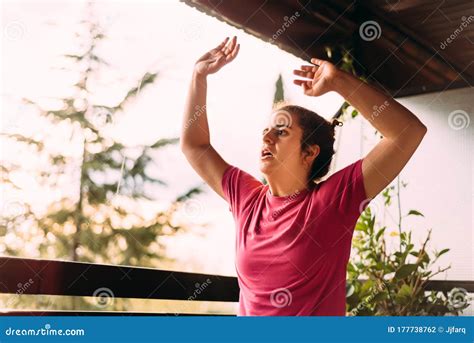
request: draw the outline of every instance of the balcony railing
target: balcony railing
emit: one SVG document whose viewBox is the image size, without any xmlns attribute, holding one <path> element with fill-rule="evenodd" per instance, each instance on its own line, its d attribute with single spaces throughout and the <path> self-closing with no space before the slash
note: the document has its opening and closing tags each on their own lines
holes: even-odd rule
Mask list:
<svg viewBox="0 0 474 343">
<path fill-rule="evenodd" d="M 203 274 L 135 267 L 48 260 L 7 257 L 0 257 L 0 293 L 15 294 L 66 296 L 94 296 L 97 290 L 103 288 L 110 290 L 115 298 L 152 299 L 224 302 L 238 302 L 239 296 L 239 287 L 236 277 L 207 274 Z M 2 315 L 152 315 L 207 315 L 198 313 L 122 312 L 98 311 L 64 311 L 42 310 L 27 311 L 23 310 L 5 310 Z M 465 288 L 469 293 L 474 293 L 474 281 L 449 281 L 431 280 L 426 285 L 425 290 L 448 291 L 455 287 Z M 196 284 L 207 286 L 196 296 Z"/>
</svg>

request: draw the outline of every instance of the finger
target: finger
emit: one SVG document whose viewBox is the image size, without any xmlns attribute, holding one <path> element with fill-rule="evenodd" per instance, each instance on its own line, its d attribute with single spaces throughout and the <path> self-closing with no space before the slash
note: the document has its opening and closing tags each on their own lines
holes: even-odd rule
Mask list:
<svg viewBox="0 0 474 343">
<path fill-rule="evenodd" d="M 295 84 L 299 86 L 308 85 L 306 86 L 311 87 L 311 81 L 303 80 L 298 80 L 296 79 L 292 82 Z"/>
<path fill-rule="evenodd" d="M 237 44 L 237 38 L 235 37 L 236 38 L 234 43 L 233 46 L 232 51 L 231 49 L 230 53 L 233 54 L 239 45 L 240 48 L 240 44 Z"/>
<path fill-rule="evenodd" d="M 237 44 L 234 50 L 228 55 L 227 54 L 226 61 L 227 62 L 232 62 L 230 61 L 234 60 L 238 53 L 240 49 L 240 44 Z"/>
<path fill-rule="evenodd" d="M 325 62 L 327 61 L 315 58 L 311 58 L 311 62 L 319 66 Z"/>
<path fill-rule="evenodd" d="M 224 41 L 222 42 L 215 48 L 212 50 L 221 50 L 227 43 L 229 39 L 229 37 L 226 37 Z"/>
<path fill-rule="evenodd" d="M 314 77 L 314 73 L 309 71 L 308 72 L 300 70 L 293 70 L 293 74 L 296 75 L 303 77 L 312 79 Z"/>
<path fill-rule="evenodd" d="M 302 65 L 300 69 L 300 70 L 307 71 L 316 72 L 316 71 L 318 67 L 319 66 L 310 65 L 312 66 L 308 65 Z"/>
<path fill-rule="evenodd" d="M 224 46 L 220 49 L 220 53 L 221 52 L 224 54 L 226 54 L 226 52 L 228 48 L 232 42 L 232 40 L 228 40 Z"/>
<path fill-rule="evenodd" d="M 237 38 L 238 37 L 234 36 L 227 46 L 224 49 L 224 53 L 227 55 L 232 52 L 236 45 Z"/>
</svg>

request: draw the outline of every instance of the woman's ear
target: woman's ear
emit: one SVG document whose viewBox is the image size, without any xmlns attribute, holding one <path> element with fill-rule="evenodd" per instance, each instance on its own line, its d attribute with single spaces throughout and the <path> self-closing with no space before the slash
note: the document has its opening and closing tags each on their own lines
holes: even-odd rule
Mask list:
<svg viewBox="0 0 474 343">
<path fill-rule="evenodd" d="M 315 159 L 316 159 L 320 152 L 320 147 L 317 145 L 312 145 L 308 147 L 307 147 L 304 152 L 304 156 L 305 162 L 309 162 L 309 165 L 311 165 Z"/>
</svg>

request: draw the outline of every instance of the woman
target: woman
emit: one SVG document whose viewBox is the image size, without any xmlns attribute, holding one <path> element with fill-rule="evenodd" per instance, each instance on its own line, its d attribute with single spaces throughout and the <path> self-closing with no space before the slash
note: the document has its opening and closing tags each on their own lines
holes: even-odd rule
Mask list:
<svg viewBox="0 0 474 343">
<path fill-rule="evenodd" d="M 333 153 L 335 123 L 330 123 L 315 113 L 298 106 L 285 106 L 277 108 L 263 132 L 260 169 L 267 182 L 266 186 L 247 173 L 225 162 L 211 145 L 206 110 L 207 76 L 216 72 L 236 58 L 240 47 L 235 36 L 230 42 L 227 37 L 221 44 L 204 55 L 196 62 L 185 110 L 181 140 L 181 149 L 191 165 L 213 190 L 229 203 L 236 225 L 236 267 L 240 289 L 239 310 L 237 315 L 345 315 L 345 298 L 346 266 L 349 260 L 352 235 L 356 221 L 370 200 L 386 187 L 399 174 L 419 145 L 427 131 L 425 125 L 405 107 L 373 87 L 338 69 L 330 62 L 312 58 L 313 65 L 303 66 L 293 73 L 303 78 L 294 81 L 307 96 L 320 96 L 330 91 L 336 91 L 358 110 L 384 138 L 363 158 L 335 173 L 324 181 L 317 182 L 327 174 Z M 374 112 L 375 106 L 384 110 Z"/>
</svg>

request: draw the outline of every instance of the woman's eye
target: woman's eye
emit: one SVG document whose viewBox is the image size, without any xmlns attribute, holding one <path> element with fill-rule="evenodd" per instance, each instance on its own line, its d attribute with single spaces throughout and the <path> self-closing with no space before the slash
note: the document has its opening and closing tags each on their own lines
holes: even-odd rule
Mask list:
<svg viewBox="0 0 474 343">
<path fill-rule="evenodd" d="M 283 130 L 278 130 L 277 133 L 278 131 L 278 135 L 281 135 L 287 132 Z"/>
</svg>

